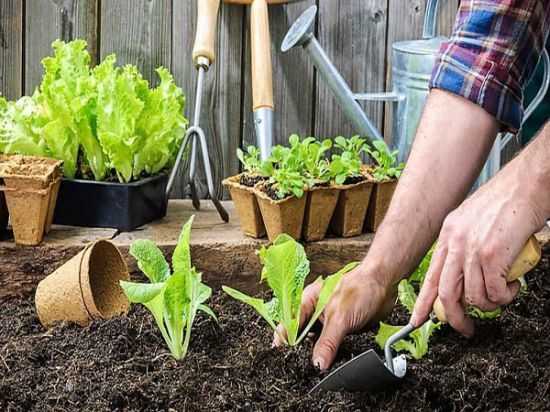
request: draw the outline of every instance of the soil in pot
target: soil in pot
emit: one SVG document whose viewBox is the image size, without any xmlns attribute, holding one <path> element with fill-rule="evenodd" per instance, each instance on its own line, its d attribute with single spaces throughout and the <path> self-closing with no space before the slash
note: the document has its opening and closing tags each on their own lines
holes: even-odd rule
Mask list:
<svg viewBox="0 0 550 412">
<path fill-rule="evenodd" d="M 267 186 L 258 186 L 254 190 L 258 202 L 269 240 L 273 242 L 279 235 L 283 233 L 287 234 L 296 240 L 300 239 L 304 217 L 306 201 L 307 197 L 305 195 L 300 198 L 292 195 L 277 201 L 276 191 Z"/>
<path fill-rule="evenodd" d="M 9 215 L 5 198 L 5 194 L 2 192 L 0 192 L 0 234 L 4 231 L 6 230 L 9 218 Z"/>
<path fill-rule="evenodd" d="M 318 241 L 324 238 L 337 203 L 340 190 L 336 187 L 328 185 L 324 186 L 319 185 L 307 190 L 306 195 L 307 196 L 302 231 L 302 239 L 306 241 Z"/>
<path fill-rule="evenodd" d="M 340 188 L 339 198 L 333 215 L 330 224 L 332 230 L 341 236 L 346 237 L 359 236 L 362 232 L 363 226 L 373 186 L 372 180 L 368 176 L 349 177 Z"/>
<path fill-rule="evenodd" d="M 240 174 L 226 179 L 221 183 L 228 188 L 238 214 L 240 223 L 244 234 L 254 238 L 259 238 L 265 235 L 266 231 L 258 202 L 253 190 L 254 186 L 261 180 L 256 181 L 256 179 L 245 177 L 245 174 Z"/>
<path fill-rule="evenodd" d="M 527 277 L 528 289 L 506 308 L 499 319 L 476 321 L 476 336 L 468 341 L 445 326 L 431 339 L 429 353 L 421 360 L 408 359 L 408 372 L 401 385 L 395 389 L 374 393 L 322 393 L 312 397 L 306 394 L 324 375 L 310 365 L 312 343 L 308 341 L 294 348 L 271 348 L 272 331 L 253 309 L 222 294 L 215 293 L 209 305 L 219 317 L 219 327 L 201 312 L 197 317 L 187 358 L 179 362 L 172 359 L 151 314 L 141 305 L 133 305 L 129 315 L 95 322 L 87 328 L 66 324 L 57 325 L 46 333 L 35 315 L 32 298 L 15 298 L 2 304 L 0 315 L 0 410 L 131 411 L 205 410 L 288 411 L 547 411 L 550 403 L 550 359 L 544 355 L 550 352 L 550 282 L 547 248 L 541 262 Z M 346 337 L 335 366 L 370 348 L 377 348 L 373 331 Z M 393 324 L 405 324 L 409 317 L 400 309 L 388 320 Z"/>
<path fill-rule="evenodd" d="M 365 230 L 375 232 L 384 218 L 386 214 L 394 192 L 397 185 L 397 179 L 381 182 L 376 182 L 373 187 L 367 211 L 367 215 L 365 221 Z"/>
</svg>

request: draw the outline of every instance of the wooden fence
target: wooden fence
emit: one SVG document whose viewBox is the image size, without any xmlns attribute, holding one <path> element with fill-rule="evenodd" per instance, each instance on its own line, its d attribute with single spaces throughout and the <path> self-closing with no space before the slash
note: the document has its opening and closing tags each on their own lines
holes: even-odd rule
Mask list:
<svg viewBox="0 0 550 412">
<path fill-rule="evenodd" d="M 170 68 L 177 82 L 186 92 L 188 100 L 187 115 L 194 107 L 196 74 L 191 56 L 194 39 L 197 0 L 0 0 L 0 92 L 9 99 L 32 93 L 42 76 L 41 58 L 51 53 L 50 43 L 56 39 L 70 40 L 76 38 L 87 39 L 94 64 L 112 52 L 117 54 L 119 64 L 132 63 L 137 65 L 146 77 L 155 83 L 154 69 L 160 65 Z M 391 44 L 396 41 L 420 37 L 426 0 L 301 0 L 290 4 L 270 6 L 270 18 L 274 74 L 276 117 L 276 141 L 284 144 L 291 133 L 321 137 L 332 137 L 339 134 L 350 135 L 352 130 L 303 50 L 293 50 L 285 55 L 278 50 L 289 27 L 306 8 L 314 4 L 319 8 L 317 30 L 318 39 L 354 91 L 372 92 L 391 89 L 390 72 Z M 235 148 L 254 143 L 251 94 L 249 9 L 243 6 L 224 4 L 221 8 L 217 41 L 217 60 L 207 76 L 203 105 L 202 125 L 207 133 L 218 194 L 222 193 L 220 182 L 225 176 L 239 172 L 239 166 L 235 154 Z M 459 0 L 442 0 L 437 33 L 449 35 Z M 385 109 L 383 103 L 367 103 L 364 108 L 376 126 L 383 129 Z M 188 191 L 183 170 L 174 195 L 183 198 Z M 207 195 L 201 170 L 199 190 L 203 197 Z"/>
</svg>

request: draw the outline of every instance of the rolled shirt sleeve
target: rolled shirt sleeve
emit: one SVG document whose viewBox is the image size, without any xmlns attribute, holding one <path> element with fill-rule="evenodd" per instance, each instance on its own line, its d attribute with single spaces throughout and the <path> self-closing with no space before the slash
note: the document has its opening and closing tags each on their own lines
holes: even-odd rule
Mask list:
<svg viewBox="0 0 550 412">
<path fill-rule="evenodd" d="M 439 88 L 459 95 L 477 104 L 497 119 L 503 126 L 504 130 L 516 132 L 521 128 L 523 117 L 523 90 L 533 73 L 545 44 L 550 25 L 550 0 L 462 0 L 451 38 L 441 45 L 430 82 L 430 88 Z"/>
</svg>

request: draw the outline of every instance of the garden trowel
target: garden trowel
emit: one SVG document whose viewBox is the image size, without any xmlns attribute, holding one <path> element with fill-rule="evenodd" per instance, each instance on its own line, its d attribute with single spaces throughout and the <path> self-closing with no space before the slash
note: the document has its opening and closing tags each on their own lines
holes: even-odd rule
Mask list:
<svg viewBox="0 0 550 412">
<path fill-rule="evenodd" d="M 325 378 L 311 390 L 309 394 L 314 394 L 321 390 L 332 390 L 365 391 L 387 388 L 397 383 L 406 375 L 406 359 L 404 355 L 394 357 L 391 349 L 392 345 L 406 337 L 417 328 L 409 324 L 389 338 L 384 347 L 385 363 L 372 348 L 359 355 L 338 368 Z M 527 242 L 516 258 L 506 278 L 508 283 L 515 281 L 537 265 L 541 257 L 541 247 L 533 235 Z M 441 301 L 437 298 L 433 306 L 433 312 L 427 322 L 435 322 L 439 321 L 445 323 L 447 319 Z"/>
</svg>

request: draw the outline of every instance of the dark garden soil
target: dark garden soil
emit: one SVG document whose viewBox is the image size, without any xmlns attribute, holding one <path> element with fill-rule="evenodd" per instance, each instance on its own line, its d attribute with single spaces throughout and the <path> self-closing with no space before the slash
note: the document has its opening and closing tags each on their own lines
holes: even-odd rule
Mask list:
<svg viewBox="0 0 550 412">
<path fill-rule="evenodd" d="M 258 175 L 251 175 L 244 173 L 243 173 L 240 178 L 240 179 L 239 183 L 244 186 L 249 187 L 253 187 L 260 182 L 264 181 L 267 179 L 265 177 Z"/>
<path fill-rule="evenodd" d="M 47 332 L 39 324 L 35 314 L 32 299 L 12 300 L 2 305 L 0 313 L 0 411 L 55 410 L 87 411 L 130 410 L 156 411 L 179 410 L 329 411 L 370 410 L 408 411 L 412 410 L 499 411 L 511 410 L 541 411 L 550 409 L 550 270 L 548 249 L 541 265 L 528 276 L 529 289 L 507 308 L 500 319 L 478 322 L 476 337 L 468 342 L 445 326 L 433 340 L 428 355 L 420 361 L 410 359 L 407 377 L 397 389 L 373 394 L 324 393 L 317 397 L 308 397 L 307 392 L 323 376 L 309 364 L 312 343 L 308 342 L 296 348 L 271 349 L 271 332 L 252 309 L 221 294 L 215 296 L 210 304 L 219 316 L 219 328 L 203 315 L 198 316 L 189 353 L 184 361 L 177 362 L 170 357 L 150 314 L 141 306 L 134 305 L 129 316 L 93 323 L 88 329 L 62 324 Z M 340 353 L 339 364 L 364 350 L 375 346 L 373 332 L 347 338 Z M 397 310 L 389 322 L 403 324 L 407 319 L 402 310 Z"/>
<path fill-rule="evenodd" d="M 343 184 L 346 185 L 356 184 L 364 181 L 366 177 L 362 176 L 350 176 L 346 178 Z"/>
</svg>

